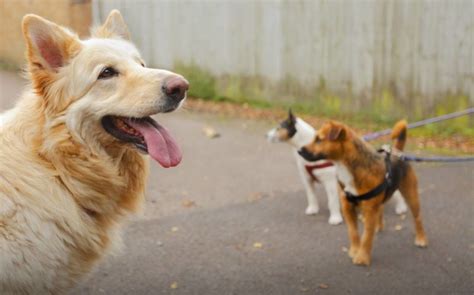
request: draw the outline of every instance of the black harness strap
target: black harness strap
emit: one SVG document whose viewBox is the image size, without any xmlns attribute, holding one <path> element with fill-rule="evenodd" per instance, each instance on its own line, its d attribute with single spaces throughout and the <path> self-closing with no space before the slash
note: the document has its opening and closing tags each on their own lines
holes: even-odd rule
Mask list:
<svg viewBox="0 0 474 295">
<path fill-rule="evenodd" d="M 377 196 L 382 193 L 385 193 L 384 202 L 388 197 L 386 193 L 387 189 L 392 185 L 392 170 L 390 156 L 391 155 L 390 150 L 382 149 L 377 152 L 385 152 L 385 159 L 386 173 L 383 182 L 379 185 L 370 191 L 364 194 L 358 196 L 346 191 L 344 191 L 347 200 L 354 205 L 358 205 L 360 201 L 368 200 L 373 198 Z"/>
</svg>

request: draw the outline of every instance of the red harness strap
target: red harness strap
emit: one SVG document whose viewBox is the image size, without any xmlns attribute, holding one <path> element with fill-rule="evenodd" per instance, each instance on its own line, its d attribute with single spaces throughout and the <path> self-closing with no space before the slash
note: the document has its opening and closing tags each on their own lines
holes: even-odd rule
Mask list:
<svg viewBox="0 0 474 295">
<path fill-rule="evenodd" d="M 328 161 L 320 164 L 311 164 L 313 165 L 307 164 L 305 165 L 305 169 L 312 179 L 313 180 L 319 182 L 319 181 L 316 176 L 312 173 L 314 170 L 321 169 L 333 166 L 333 163 Z"/>
</svg>

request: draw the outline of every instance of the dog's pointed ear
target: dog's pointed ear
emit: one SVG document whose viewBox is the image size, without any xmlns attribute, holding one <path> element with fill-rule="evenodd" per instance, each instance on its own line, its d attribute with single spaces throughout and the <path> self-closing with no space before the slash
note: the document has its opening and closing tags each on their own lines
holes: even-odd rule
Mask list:
<svg viewBox="0 0 474 295">
<path fill-rule="evenodd" d="M 81 46 L 78 37 L 67 30 L 58 25 L 36 15 L 31 14 L 24 16 L 22 23 L 23 34 L 26 42 L 28 60 L 31 73 L 36 70 L 50 72 L 57 72 L 62 67 L 67 64 L 70 59 L 79 51 Z"/>
<path fill-rule="evenodd" d="M 294 116 L 291 108 L 289 108 L 288 115 L 289 120 L 292 122 L 296 122 L 296 120 L 295 116 Z"/>
<path fill-rule="evenodd" d="M 339 124 L 331 123 L 331 127 L 328 135 L 328 139 L 331 141 L 341 141 L 345 139 L 346 135 L 346 130 L 343 125 Z"/>
<path fill-rule="evenodd" d="M 108 38 L 116 36 L 126 40 L 130 40 L 130 34 L 127 26 L 121 14 L 118 10 L 114 9 L 109 14 L 103 25 L 93 32 L 93 37 L 104 38 Z"/>
</svg>

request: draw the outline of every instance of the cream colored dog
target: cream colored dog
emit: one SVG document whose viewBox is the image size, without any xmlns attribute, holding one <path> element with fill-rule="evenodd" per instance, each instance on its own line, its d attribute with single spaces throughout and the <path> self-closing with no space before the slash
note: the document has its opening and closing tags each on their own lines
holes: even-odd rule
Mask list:
<svg viewBox="0 0 474 295">
<path fill-rule="evenodd" d="M 184 78 L 168 71 L 146 68 L 137 50 L 129 40 L 128 30 L 119 12 L 113 11 L 102 26 L 98 28 L 89 40 L 81 40 L 71 32 L 38 16 L 28 15 L 23 18 L 23 31 L 27 46 L 28 69 L 32 84 L 15 107 L 0 117 L 0 294 L 55 294 L 65 292 L 95 265 L 117 241 L 119 223 L 127 213 L 135 211 L 142 203 L 147 173 L 147 162 L 143 154 L 147 153 L 164 167 L 176 166 L 181 161 L 181 151 L 167 131 L 149 116 L 159 113 L 172 111 L 179 107 L 186 95 L 188 84 Z"/>
</svg>

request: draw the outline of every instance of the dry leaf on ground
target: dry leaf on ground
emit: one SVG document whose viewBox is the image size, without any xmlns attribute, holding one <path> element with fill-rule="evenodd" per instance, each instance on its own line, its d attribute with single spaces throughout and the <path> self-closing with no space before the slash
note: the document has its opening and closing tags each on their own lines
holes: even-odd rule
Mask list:
<svg viewBox="0 0 474 295">
<path fill-rule="evenodd" d="M 248 198 L 249 203 L 250 202 L 254 202 L 259 200 L 263 198 L 264 196 L 265 195 L 261 192 L 254 192 L 256 193 L 252 193 Z"/>
<path fill-rule="evenodd" d="M 220 136 L 220 135 L 213 127 L 209 126 L 205 126 L 203 129 L 204 134 L 209 138 L 216 138 Z"/>
<path fill-rule="evenodd" d="M 182 206 L 187 208 L 194 207 L 196 205 L 194 201 L 190 200 L 183 200 L 182 202 Z"/>
<path fill-rule="evenodd" d="M 174 282 L 170 285 L 170 289 L 177 289 L 178 287 L 178 283 L 176 282 Z"/>
<path fill-rule="evenodd" d="M 258 248 L 259 249 L 263 247 L 263 244 L 259 242 L 255 242 L 253 245 L 254 248 Z"/>
<path fill-rule="evenodd" d="M 324 283 L 320 283 L 322 284 L 319 284 L 319 288 L 322 289 L 328 289 L 329 287 L 330 286 Z"/>
</svg>

